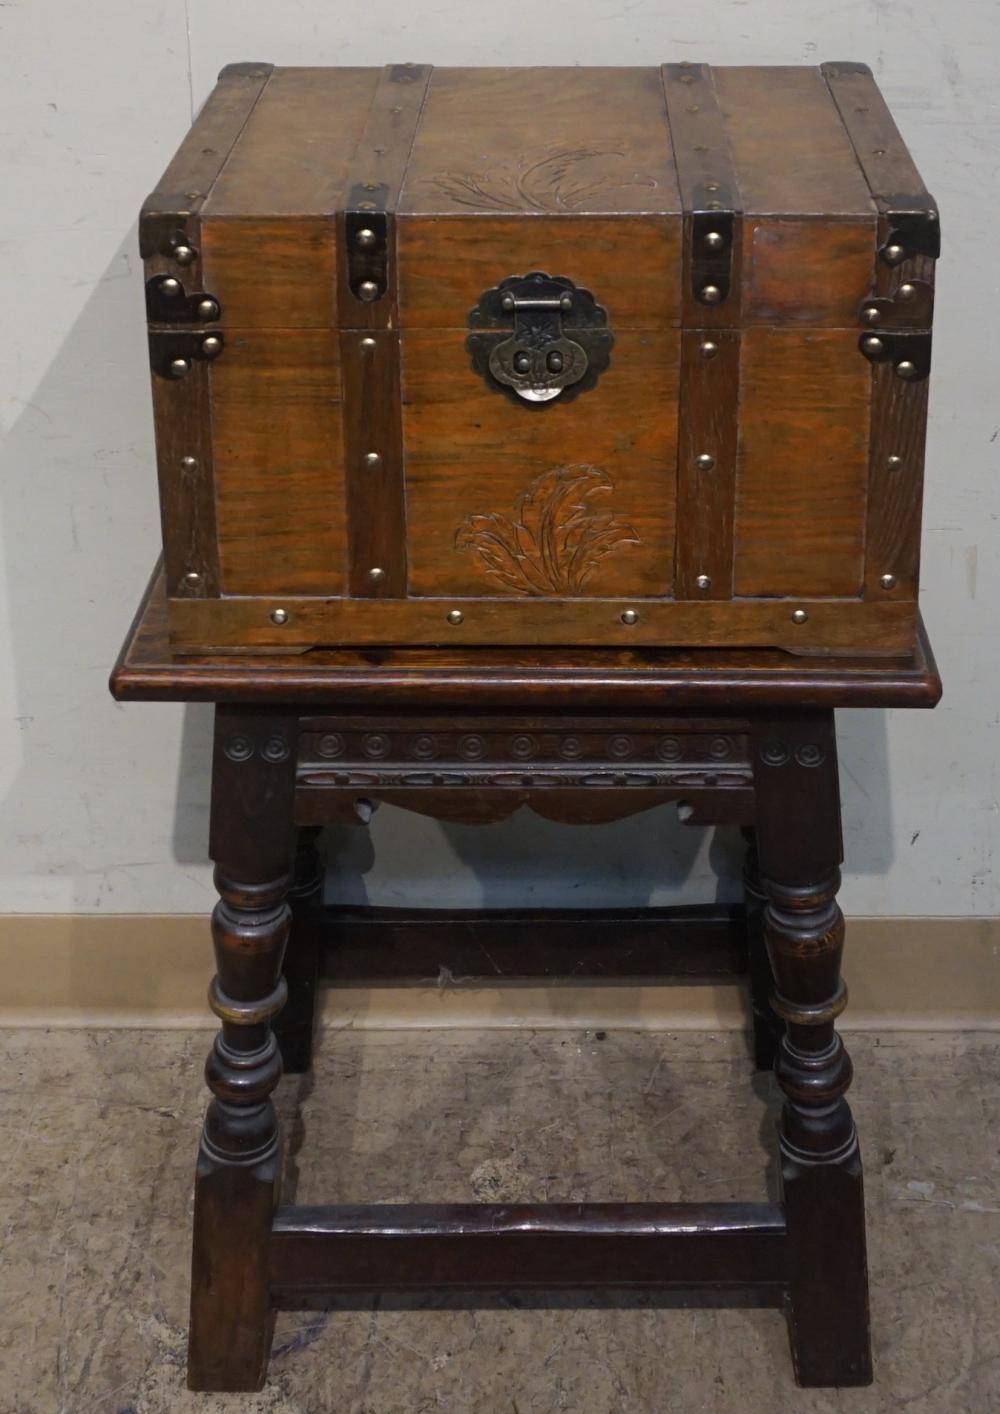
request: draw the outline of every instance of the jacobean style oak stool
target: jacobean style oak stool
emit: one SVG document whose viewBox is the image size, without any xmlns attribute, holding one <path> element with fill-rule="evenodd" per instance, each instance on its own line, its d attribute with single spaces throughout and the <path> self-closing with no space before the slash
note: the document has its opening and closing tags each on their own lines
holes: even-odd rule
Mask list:
<svg viewBox="0 0 1000 1414">
<path fill-rule="evenodd" d="M 209 1002 L 222 1024 L 205 1070 L 211 1093 L 196 1169 L 189 1384 L 197 1390 L 258 1390 L 265 1379 L 275 1309 L 332 1292 L 506 1288 L 710 1288 L 748 1292 L 788 1313 L 795 1372 L 802 1385 L 861 1385 L 871 1380 L 861 1154 L 847 1099 L 852 1067 L 834 1024 L 847 999 L 840 969 L 845 924 L 836 899 L 842 855 L 834 707 L 933 707 L 941 688 L 922 624 L 912 653 L 891 658 L 798 658 L 775 650 L 341 649 L 282 656 L 179 656 L 169 650 L 163 579 L 156 575 L 111 678 L 117 699 L 215 702 L 210 846 L 220 898 L 211 921 L 218 967 Z M 281 1143 L 272 1095 L 282 1073 L 309 1067 L 318 976 L 430 976 L 443 963 L 467 975 L 485 975 L 480 944 L 488 934 L 490 960 L 515 976 L 750 977 L 757 1066 L 773 1064 L 784 1099 L 779 1128 L 781 1194 L 775 1201 L 280 1207 Z M 367 816 L 379 801 L 447 819 L 489 822 L 525 805 L 557 820 L 585 823 L 620 817 L 668 801 L 681 802 L 689 824 L 738 823 L 749 840 L 743 908 L 486 914 L 323 909 L 317 836 L 323 823 Z"/>
</svg>

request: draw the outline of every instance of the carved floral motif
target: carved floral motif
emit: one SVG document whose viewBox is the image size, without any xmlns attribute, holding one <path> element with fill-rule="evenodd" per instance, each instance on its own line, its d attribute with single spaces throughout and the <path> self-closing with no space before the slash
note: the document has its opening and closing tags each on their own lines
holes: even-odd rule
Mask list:
<svg viewBox="0 0 1000 1414">
<path fill-rule="evenodd" d="M 600 498 L 611 494 L 615 488 L 610 478 L 596 467 L 584 465 L 558 467 L 539 476 L 516 502 L 513 519 L 498 513 L 468 515 L 457 530 L 454 547 L 474 553 L 486 574 L 514 592 L 531 595 L 577 594 L 604 557 L 622 545 L 642 543 L 634 528 L 611 511 L 593 504 Z"/>
<path fill-rule="evenodd" d="M 580 171 L 580 165 L 594 159 L 629 159 L 626 151 L 608 144 L 583 144 L 571 147 L 550 144 L 527 150 L 514 162 L 502 163 L 480 173 L 442 172 L 427 178 L 427 185 L 453 202 L 477 210 L 520 211 L 526 207 L 540 211 L 576 211 L 595 204 L 601 195 L 629 188 L 655 188 L 658 182 L 650 176 L 634 172 L 617 176 L 612 173 L 589 175 Z"/>
</svg>

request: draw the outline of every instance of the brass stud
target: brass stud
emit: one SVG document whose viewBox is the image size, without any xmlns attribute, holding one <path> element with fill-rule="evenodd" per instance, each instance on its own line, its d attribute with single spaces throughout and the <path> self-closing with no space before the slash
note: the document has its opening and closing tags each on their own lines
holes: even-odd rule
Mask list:
<svg viewBox="0 0 1000 1414">
<path fill-rule="evenodd" d="M 702 453 L 695 458 L 695 462 L 698 469 L 702 471 L 709 471 L 713 469 L 715 465 L 715 457 L 707 453 Z"/>
<path fill-rule="evenodd" d="M 357 203 L 360 210 L 370 211 L 376 209 L 376 203 L 369 200 L 364 200 Z"/>
<path fill-rule="evenodd" d="M 699 291 L 699 299 L 704 303 L 711 305 L 718 304 L 721 300 L 722 296 L 721 291 L 718 287 L 712 284 L 707 284 Z"/>
<path fill-rule="evenodd" d="M 887 468 L 890 470 L 896 470 L 901 466 L 903 460 L 901 456 L 894 454 L 887 457 Z"/>
<path fill-rule="evenodd" d="M 725 238 L 720 232 L 714 231 L 709 231 L 704 238 L 704 243 L 708 249 L 715 251 L 720 250 L 725 246 Z"/>
<path fill-rule="evenodd" d="M 862 319 L 869 324 L 876 324 L 881 317 L 881 313 L 877 306 L 871 305 L 863 308 L 862 313 Z"/>
<path fill-rule="evenodd" d="M 369 191 L 377 191 L 379 187 L 379 183 L 367 181 L 362 184 L 364 190 Z"/>
<path fill-rule="evenodd" d="M 374 301 L 379 296 L 379 287 L 374 281 L 367 280 L 360 283 L 358 287 L 358 295 L 360 299 L 366 302 Z"/>
<path fill-rule="evenodd" d="M 896 375 L 905 380 L 913 380 L 917 375 L 917 369 L 915 364 L 908 360 L 903 360 L 896 364 L 895 369 Z"/>
<path fill-rule="evenodd" d="M 385 570 L 379 567 L 374 567 L 368 571 L 368 577 L 371 582 L 376 584 L 382 582 L 386 578 L 386 574 Z"/>
<path fill-rule="evenodd" d="M 202 319 L 208 321 L 214 320 L 218 317 L 220 310 L 217 301 L 211 298 L 205 298 L 198 303 L 197 310 L 198 316 Z"/>
<path fill-rule="evenodd" d="M 376 340 L 372 337 L 366 336 L 361 339 L 361 345 L 362 349 L 369 352 L 373 352 L 376 347 Z"/>
<path fill-rule="evenodd" d="M 710 192 L 718 192 L 720 189 L 720 183 L 716 180 L 712 179 L 705 183 L 705 189 Z"/>
<path fill-rule="evenodd" d="M 365 465 L 370 469 L 376 469 L 381 466 L 382 458 L 380 454 L 376 452 L 367 452 L 364 457 Z"/>
<path fill-rule="evenodd" d="M 892 244 L 885 247 L 883 253 L 883 257 L 888 264 L 893 265 L 901 263 L 906 257 L 906 252 L 904 248 L 897 244 Z"/>
<path fill-rule="evenodd" d="M 270 614 L 270 621 L 276 625 L 283 625 L 287 623 L 289 618 L 288 611 L 282 608 L 276 608 Z"/>
<path fill-rule="evenodd" d="M 359 230 L 356 234 L 355 240 L 358 247 L 364 249 L 368 249 L 375 245 L 377 240 L 376 233 L 371 229 L 366 227 Z"/>
<path fill-rule="evenodd" d="M 167 277 L 160 282 L 160 289 L 162 294 L 170 298 L 174 298 L 182 293 L 183 287 L 180 281 L 173 277 Z"/>
<path fill-rule="evenodd" d="M 500 302 L 502 310 L 506 312 L 512 312 L 515 308 L 515 300 L 512 294 L 508 293 L 503 295 Z"/>
<path fill-rule="evenodd" d="M 707 591 L 711 589 L 712 585 L 711 577 L 705 574 L 700 574 L 696 580 L 696 584 L 699 590 L 703 591 Z"/>
<path fill-rule="evenodd" d="M 699 347 L 703 358 L 708 359 L 714 358 L 718 352 L 718 345 L 714 342 L 710 340 L 704 340 Z"/>
<path fill-rule="evenodd" d="M 192 456 L 188 455 L 181 458 L 181 464 L 183 471 L 192 472 L 197 469 L 199 464 L 197 459 Z"/>
<path fill-rule="evenodd" d="M 178 358 L 171 361 L 169 365 L 168 371 L 171 377 L 178 379 L 185 377 L 189 372 L 191 366 L 189 360 L 182 358 Z"/>
<path fill-rule="evenodd" d="M 630 608 L 623 611 L 619 617 L 623 625 L 630 626 L 635 625 L 639 619 L 639 613 L 634 609 Z"/>
<path fill-rule="evenodd" d="M 802 609 L 796 609 L 791 616 L 792 622 L 798 625 L 802 625 L 808 621 L 808 615 L 806 611 Z"/>
<path fill-rule="evenodd" d="M 896 576 L 890 573 L 886 573 L 880 576 L 879 582 L 883 590 L 890 591 L 896 587 L 897 581 Z"/>
<path fill-rule="evenodd" d="M 914 284 L 906 282 L 900 285 L 897 292 L 899 299 L 906 301 L 910 300 L 916 295 L 916 288 Z"/>
<path fill-rule="evenodd" d="M 223 345 L 222 339 L 215 335 L 208 335 L 201 341 L 201 350 L 205 357 L 210 358 L 214 358 L 222 351 Z"/>
<path fill-rule="evenodd" d="M 462 624 L 464 620 L 464 614 L 459 609 L 452 609 L 447 615 L 447 619 L 448 623 L 454 626 L 458 626 Z"/>
<path fill-rule="evenodd" d="M 864 350 L 872 356 L 880 355 L 884 350 L 884 345 L 882 340 L 878 337 L 873 335 L 864 339 L 863 344 Z"/>
<path fill-rule="evenodd" d="M 184 582 L 187 587 L 193 589 L 197 589 L 201 584 L 201 576 L 198 572 L 191 571 L 184 574 Z"/>
<path fill-rule="evenodd" d="M 193 263 L 197 256 L 197 251 L 191 246 L 184 244 L 179 244 L 173 248 L 173 257 L 178 264 L 183 265 L 189 265 Z"/>
</svg>

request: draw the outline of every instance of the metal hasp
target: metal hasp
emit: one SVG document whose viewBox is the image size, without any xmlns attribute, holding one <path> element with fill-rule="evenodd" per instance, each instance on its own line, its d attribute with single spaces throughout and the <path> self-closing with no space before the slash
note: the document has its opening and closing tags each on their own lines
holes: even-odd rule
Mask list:
<svg viewBox="0 0 1000 1414">
<path fill-rule="evenodd" d="M 607 313 L 588 290 L 576 286 L 570 278 L 537 272 L 505 278 L 500 284 L 485 291 L 469 315 L 470 334 L 467 341 L 473 367 L 491 387 L 523 405 L 541 407 L 557 399 L 567 402 L 595 384 L 600 374 L 609 366 L 613 337 L 607 326 Z"/>
</svg>

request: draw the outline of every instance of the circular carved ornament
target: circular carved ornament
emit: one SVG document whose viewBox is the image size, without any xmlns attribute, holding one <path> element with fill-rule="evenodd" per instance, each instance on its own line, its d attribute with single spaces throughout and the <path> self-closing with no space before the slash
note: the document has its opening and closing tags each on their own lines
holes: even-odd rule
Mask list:
<svg viewBox="0 0 1000 1414">
<path fill-rule="evenodd" d="M 466 760 L 473 761 L 482 759 L 485 754 L 485 746 L 482 738 L 475 735 L 469 735 L 462 738 L 459 744 L 459 755 Z"/>
<path fill-rule="evenodd" d="M 726 738 L 721 736 L 713 738 L 710 744 L 709 750 L 710 758 L 717 760 L 723 760 L 728 758 L 731 754 L 732 747 L 730 741 Z"/>
<path fill-rule="evenodd" d="M 288 743 L 284 738 L 276 736 L 267 740 L 262 749 L 262 754 L 265 760 L 276 763 L 287 759 L 290 753 L 290 748 Z"/>
<path fill-rule="evenodd" d="M 608 752 L 610 756 L 616 759 L 624 759 L 631 755 L 633 751 L 633 742 L 629 737 L 620 735 L 611 738 L 608 744 Z"/>
<path fill-rule="evenodd" d="M 245 761 L 253 755 L 254 747 L 252 739 L 245 735 L 237 734 L 229 737 L 226 741 L 224 748 L 225 755 L 231 760 L 235 762 Z"/>
<path fill-rule="evenodd" d="M 428 735 L 421 735 L 414 739 L 411 749 L 414 757 L 421 760 L 430 760 L 437 754 L 437 747 L 434 738 Z"/>
<path fill-rule="evenodd" d="M 674 761 L 680 759 L 682 752 L 681 744 L 677 738 L 671 737 L 664 737 L 656 744 L 656 754 L 661 760 Z"/>
<path fill-rule="evenodd" d="M 538 745 L 534 738 L 528 735 L 518 735 L 511 740 L 509 748 L 510 753 L 515 759 L 522 760 L 530 759 L 537 753 Z"/>
<path fill-rule="evenodd" d="M 564 739 L 560 744 L 560 754 L 564 759 L 571 760 L 577 760 L 581 758 L 584 752 L 584 748 L 582 743 L 578 737 L 570 736 Z"/>
<path fill-rule="evenodd" d="M 366 736 L 363 741 L 363 752 L 369 757 L 378 759 L 386 756 L 390 749 L 389 737 L 380 733 L 374 733 Z"/>
<path fill-rule="evenodd" d="M 775 739 L 764 744 L 761 750 L 761 758 L 767 765 L 778 766 L 788 763 L 789 758 L 789 752 L 785 744 Z"/>
<path fill-rule="evenodd" d="M 810 768 L 819 766 L 825 758 L 824 753 L 820 747 L 813 743 L 804 743 L 796 749 L 795 758 L 800 765 Z"/>
<path fill-rule="evenodd" d="M 329 733 L 323 735 L 319 740 L 317 747 L 318 753 L 322 757 L 330 759 L 338 757 L 343 753 L 345 744 L 342 736 L 337 733 Z"/>
</svg>

